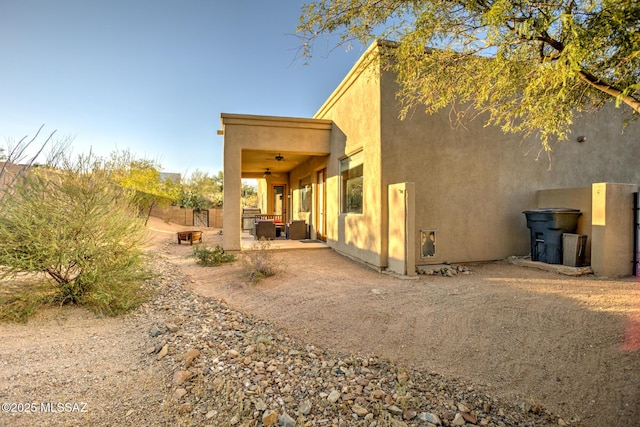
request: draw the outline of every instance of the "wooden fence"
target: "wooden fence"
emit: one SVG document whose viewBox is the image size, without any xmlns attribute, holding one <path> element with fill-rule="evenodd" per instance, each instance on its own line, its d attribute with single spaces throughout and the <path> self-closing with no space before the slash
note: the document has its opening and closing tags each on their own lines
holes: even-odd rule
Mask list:
<svg viewBox="0 0 640 427">
<path fill-rule="evenodd" d="M 154 207 L 151 212 L 151 216 L 158 218 L 170 223 L 186 226 L 194 226 L 194 214 L 193 209 L 183 208 L 172 206 L 167 207 Z M 223 209 L 218 208 L 208 210 L 208 228 L 222 228 Z"/>
</svg>

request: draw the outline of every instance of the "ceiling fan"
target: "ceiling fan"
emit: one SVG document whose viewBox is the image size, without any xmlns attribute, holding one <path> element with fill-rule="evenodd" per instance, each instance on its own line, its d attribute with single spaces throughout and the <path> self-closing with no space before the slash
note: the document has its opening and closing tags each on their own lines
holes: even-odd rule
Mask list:
<svg viewBox="0 0 640 427">
<path fill-rule="evenodd" d="M 265 160 L 271 161 L 275 160 L 276 162 L 280 162 L 287 161 L 284 156 L 280 153 L 279 153 L 274 156 L 266 159 Z"/>
<path fill-rule="evenodd" d="M 275 174 L 271 172 L 270 168 L 266 168 L 265 172 L 263 176 L 265 178 L 271 176 L 275 177 L 279 177 L 280 176 L 279 174 Z"/>
</svg>

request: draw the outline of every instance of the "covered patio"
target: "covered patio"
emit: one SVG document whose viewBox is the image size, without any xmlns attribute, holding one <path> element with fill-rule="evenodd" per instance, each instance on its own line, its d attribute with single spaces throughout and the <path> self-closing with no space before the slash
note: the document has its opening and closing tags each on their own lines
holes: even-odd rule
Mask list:
<svg viewBox="0 0 640 427">
<path fill-rule="evenodd" d="M 250 248 L 255 237 L 243 231 L 241 202 L 242 190 L 242 179 L 257 179 L 260 210 L 260 214 L 271 215 L 285 223 L 291 220 L 305 219 L 307 227 L 312 228 L 313 214 L 300 215 L 293 210 L 292 190 L 299 188 L 301 175 L 310 174 L 320 166 L 324 167 L 330 149 L 332 122 L 328 120 L 231 114 L 222 113 L 221 117 L 222 129 L 219 133 L 224 135 L 223 151 L 224 159 L 224 187 L 225 207 L 223 215 L 223 227 L 224 233 L 223 246 L 225 250 L 236 251 Z M 276 239 L 272 241 L 272 247 L 285 248 L 311 248 L 315 245 L 326 247 L 323 243 L 303 243 L 293 240 Z"/>
</svg>

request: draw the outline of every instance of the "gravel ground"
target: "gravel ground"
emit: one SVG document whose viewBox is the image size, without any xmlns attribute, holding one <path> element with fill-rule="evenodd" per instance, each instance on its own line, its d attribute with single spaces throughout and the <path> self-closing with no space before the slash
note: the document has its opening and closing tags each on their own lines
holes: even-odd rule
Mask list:
<svg viewBox="0 0 640 427">
<path fill-rule="evenodd" d="M 499 400 L 485 394 L 481 388 L 433 373 L 409 369 L 393 362 L 370 355 L 342 354 L 300 342 L 267 322 L 229 308 L 224 301 L 200 296 L 185 289 L 188 279 L 160 257 L 153 262 L 158 276 L 148 285 L 156 291 L 152 299 L 134 312 L 119 318 L 100 318 L 80 308 L 49 309 L 24 325 L 0 325 L 0 400 L 3 404 L 0 425 L 21 426 L 95 425 L 106 426 L 138 425 L 274 426 L 514 426 L 580 425 L 560 418 L 541 407 Z"/>
</svg>

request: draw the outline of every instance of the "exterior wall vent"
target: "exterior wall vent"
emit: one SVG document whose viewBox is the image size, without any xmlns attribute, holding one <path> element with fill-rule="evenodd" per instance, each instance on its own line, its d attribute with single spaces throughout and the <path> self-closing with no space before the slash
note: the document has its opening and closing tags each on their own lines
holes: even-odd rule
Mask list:
<svg viewBox="0 0 640 427">
<path fill-rule="evenodd" d="M 436 241 L 437 243 L 436 234 L 436 230 L 420 230 L 420 236 L 421 248 L 420 250 L 421 258 L 431 258 L 436 256 Z"/>
</svg>

